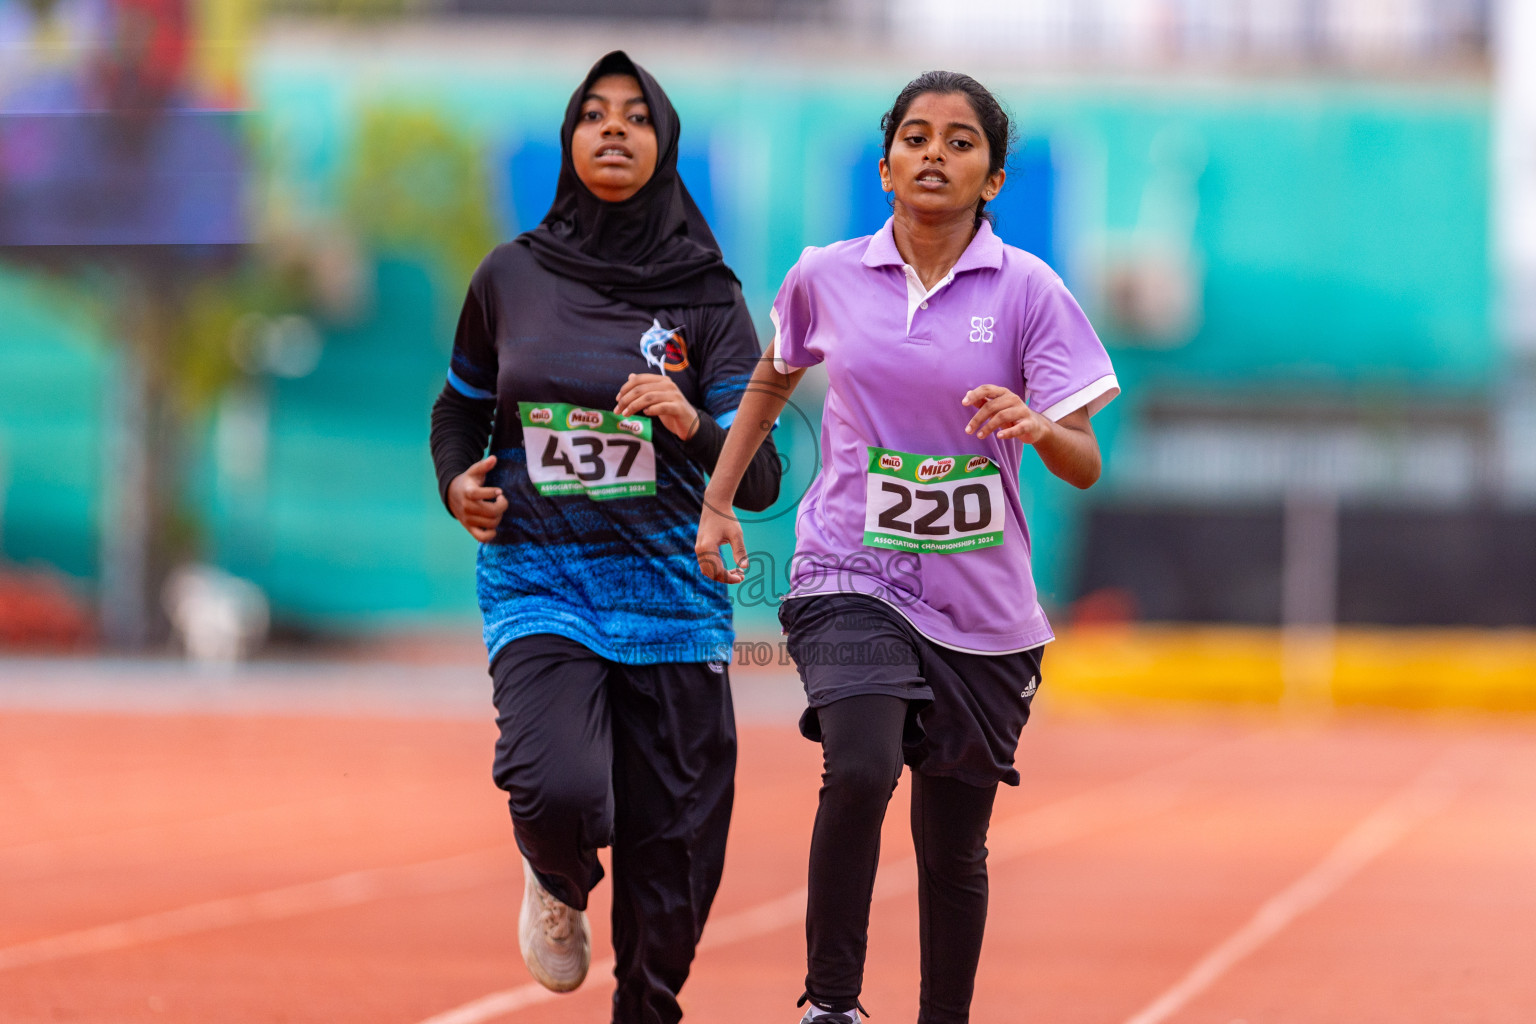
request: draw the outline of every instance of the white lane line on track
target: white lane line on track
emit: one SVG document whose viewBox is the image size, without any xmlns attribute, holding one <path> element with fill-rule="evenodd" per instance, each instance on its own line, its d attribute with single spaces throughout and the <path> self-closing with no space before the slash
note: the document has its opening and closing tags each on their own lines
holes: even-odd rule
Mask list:
<svg viewBox="0 0 1536 1024">
<path fill-rule="evenodd" d="M 1365 867 L 1401 841 L 1414 828 L 1445 807 L 1465 785 L 1465 772 L 1455 771 L 1449 755 L 1430 766 L 1349 831 L 1312 869 L 1264 903 L 1248 922 L 1204 956 L 1181 980 L 1127 1020 L 1125 1024 L 1160 1024 L 1176 1014 L 1237 964 L 1278 934 L 1301 915 L 1321 904 Z"/>
<path fill-rule="evenodd" d="M 512 989 L 492 993 L 432 1017 L 422 1024 L 477 1024 L 507 1015 L 524 1008 L 558 998 L 564 994 L 554 992 L 537 983 L 528 983 Z M 611 956 L 592 962 L 588 976 L 601 976 L 612 971 L 615 961 Z"/>
<path fill-rule="evenodd" d="M 352 872 L 324 880 L 196 904 L 0 948 L 0 972 L 71 957 L 97 954 L 197 933 L 290 918 L 402 896 L 427 895 L 472 888 L 502 880 L 511 880 L 516 874 L 517 856 L 509 846 L 404 866 Z"/>
<path fill-rule="evenodd" d="M 1250 742 L 1262 734 L 1250 734 L 1233 741 L 1223 741 L 1166 765 L 1157 766 L 1130 778 L 1081 793 L 993 824 L 988 837 L 989 864 L 1059 845 L 1102 829 L 1161 813 L 1193 795 L 1194 784 L 1180 775 L 1192 764 Z M 739 912 L 710 920 L 699 946 L 701 952 L 745 941 L 803 922 L 807 893 L 803 887 Z M 430 1017 L 419 1024 L 482 1024 L 561 996 L 532 982 L 495 992 Z M 909 856 L 881 862 L 873 898 L 877 901 L 909 893 L 917 887 L 915 859 Z M 613 970 L 612 957 L 594 962 L 588 976 L 599 977 Z"/>
</svg>

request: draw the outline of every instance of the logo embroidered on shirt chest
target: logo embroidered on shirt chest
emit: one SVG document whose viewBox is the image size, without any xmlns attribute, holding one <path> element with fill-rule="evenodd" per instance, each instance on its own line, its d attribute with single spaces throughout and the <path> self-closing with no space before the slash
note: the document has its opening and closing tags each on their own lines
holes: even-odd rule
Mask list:
<svg viewBox="0 0 1536 1024">
<path fill-rule="evenodd" d="M 972 329 L 968 340 L 973 343 L 992 343 L 994 339 L 993 330 L 995 323 L 994 317 L 989 316 L 971 316 L 971 323 Z"/>
<path fill-rule="evenodd" d="M 646 362 L 661 374 L 681 372 L 689 367 L 687 347 L 681 328 L 664 328 L 653 317 L 653 324 L 640 338 L 640 351 Z"/>
</svg>

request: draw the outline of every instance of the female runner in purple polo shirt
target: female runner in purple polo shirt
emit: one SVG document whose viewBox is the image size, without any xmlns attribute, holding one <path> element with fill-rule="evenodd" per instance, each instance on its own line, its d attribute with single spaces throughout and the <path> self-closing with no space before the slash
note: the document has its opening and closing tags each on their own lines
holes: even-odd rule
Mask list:
<svg viewBox="0 0 1536 1024">
<path fill-rule="evenodd" d="M 893 216 L 876 235 L 805 250 L 774 301 L 774 356 L 759 363 L 707 490 L 695 551 L 706 576 L 739 583 L 747 566 L 740 528 L 730 509 L 741 474 L 808 366 L 825 363 L 829 379 L 821 436 L 822 469 L 800 506 L 791 590 L 779 613 L 809 699 L 800 730 L 823 745 L 824 775 L 810 853 L 806 1022 L 857 1024 L 881 823 L 904 760 L 912 770 L 911 826 L 919 870 L 922 1024 L 967 1022 L 987 910 L 985 839 L 998 782 L 1019 783 L 1013 756 L 1039 680 L 1041 646 L 1053 637 L 1031 579 L 1028 533 L 1017 489 L 1024 446 L 1029 445 L 1053 474 L 1082 489 L 1097 481 L 1102 463 L 1089 417 L 1119 393 L 1109 358 L 1076 302 L 1049 266 L 994 236 L 985 207 L 1003 185 L 1011 132 L 1007 115 L 986 88 L 964 74 L 929 72 L 907 85 L 883 120 L 882 186 L 893 195 Z M 726 569 L 719 550 L 729 544 L 737 567 Z"/>
</svg>

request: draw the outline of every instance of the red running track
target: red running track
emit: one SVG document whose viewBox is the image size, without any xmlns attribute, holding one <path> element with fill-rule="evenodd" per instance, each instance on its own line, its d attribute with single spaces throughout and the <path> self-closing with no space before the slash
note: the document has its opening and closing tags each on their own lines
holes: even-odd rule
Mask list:
<svg viewBox="0 0 1536 1024">
<path fill-rule="evenodd" d="M 1057 705 L 1043 694 L 1019 755 L 1026 785 L 1000 794 L 992 834 L 992 907 L 973 1020 L 1067 1024 L 1313 1024 L 1317 1022 L 1532 1022 L 1536 1013 L 1536 723 L 1522 719 L 1371 715 L 1296 720 L 1265 712 Z M 502 801 L 487 777 L 493 726 L 474 710 L 364 717 L 307 707 L 187 711 L 150 700 L 138 711 L 115 697 L 112 710 L 0 709 L 0 1021 L 95 1024 L 592 1022 L 607 1021 L 608 977 L 599 973 L 574 995 L 551 998 L 530 983 L 515 950 L 520 878 Z M 779 704 L 772 716 L 744 715 L 737 807 L 725 882 L 683 1003 L 690 1021 L 760 1024 L 796 1022 L 803 974 L 802 884 L 819 758 Z M 917 983 L 916 916 L 903 784 L 889 813 L 864 999 L 879 1024 L 914 1021 Z M 606 955 L 606 886 L 595 897 L 597 955 Z"/>
</svg>

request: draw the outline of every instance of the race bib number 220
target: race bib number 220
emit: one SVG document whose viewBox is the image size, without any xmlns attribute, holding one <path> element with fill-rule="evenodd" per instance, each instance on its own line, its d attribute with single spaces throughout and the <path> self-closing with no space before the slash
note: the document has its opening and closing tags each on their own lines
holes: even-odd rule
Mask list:
<svg viewBox="0 0 1536 1024">
<path fill-rule="evenodd" d="M 621 417 L 608 411 L 588 409 L 568 404 L 518 402 L 524 436 L 529 477 L 540 494 L 548 496 L 583 495 L 594 501 L 656 494 L 655 460 L 651 418 L 644 416 Z"/>
<path fill-rule="evenodd" d="M 928 456 L 870 447 L 867 477 L 865 533 L 863 543 L 867 546 L 924 553 L 947 554 L 1003 545 L 1004 539 L 1005 498 L 999 468 L 985 456 Z"/>
</svg>

